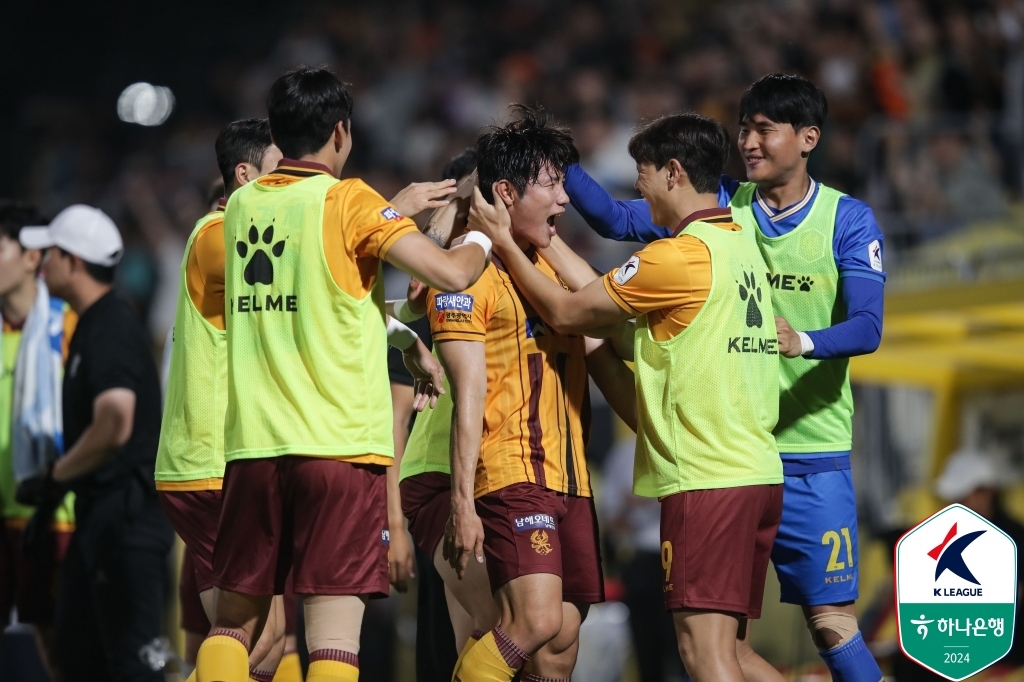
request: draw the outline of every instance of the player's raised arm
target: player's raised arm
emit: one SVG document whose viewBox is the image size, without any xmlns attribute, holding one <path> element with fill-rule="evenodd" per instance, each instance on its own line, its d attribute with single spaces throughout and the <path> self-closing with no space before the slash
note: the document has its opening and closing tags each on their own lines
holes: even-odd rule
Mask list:
<svg viewBox="0 0 1024 682">
<path fill-rule="evenodd" d="M 626 200 L 616 200 L 578 165 L 574 164 L 567 169 L 565 187 L 573 205 L 591 228 L 603 237 L 619 241 L 634 241 L 646 243 L 669 236 L 672 230 L 653 223 L 649 204 L 644 199 Z"/>
<path fill-rule="evenodd" d="M 555 271 L 564 284 L 572 291 L 578 291 L 594 280 L 604 275 L 576 253 L 557 235 L 552 236 L 548 248 L 538 249 L 538 253 Z"/>
<path fill-rule="evenodd" d="M 420 232 L 410 232 L 397 239 L 385 257 L 388 262 L 433 288 L 443 291 L 460 291 L 472 286 L 483 272 L 490 255 L 490 240 L 481 233 L 469 232 L 464 243 L 449 250 L 444 250 Z"/>
<path fill-rule="evenodd" d="M 539 271 L 513 240 L 510 231 L 511 222 L 505 202 L 494 187 L 495 204 L 489 204 L 476 187 L 469 219 L 470 230 L 478 230 L 492 236 L 496 252 L 529 301 L 545 321 L 564 333 L 582 333 L 607 325 L 611 325 L 633 316 L 616 304 L 607 292 L 600 279 L 593 280 L 579 292 L 571 293 Z"/>
<path fill-rule="evenodd" d="M 485 343 L 478 341 L 451 340 L 438 343 L 438 354 L 447 371 L 453 394 L 454 409 L 451 446 L 452 504 L 450 523 L 444 539 L 444 555 L 461 578 L 472 555 L 478 563 L 483 563 L 483 527 L 475 509 L 474 479 L 481 446 L 483 417 L 487 385 Z"/>
</svg>

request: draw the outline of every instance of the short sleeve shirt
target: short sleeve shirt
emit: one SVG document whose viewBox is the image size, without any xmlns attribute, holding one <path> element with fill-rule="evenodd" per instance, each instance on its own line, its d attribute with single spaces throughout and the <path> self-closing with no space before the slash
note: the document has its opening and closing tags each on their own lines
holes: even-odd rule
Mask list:
<svg viewBox="0 0 1024 682">
<path fill-rule="evenodd" d="M 561 334 L 547 325 L 516 288 L 501 262 L 495 258 L 474 285 L 462 292 L 428 291 L 428 316 L 435 345 L 450 341 L 468 341 L 485 343 L 487 385 L 480 464 L 477 469 L 475 492 L 477 497 L 516 483 L 527 482 L 558 492 L 588 497 L 592 495 L 585 457 L 586 434 L 589 429 L 589 399 L 583 337 Z M 542 260 L 536 266 L 555 281 L 556 275 Z"/>
<path fill-rule="evenodd" d="M 95 399 L 105 391 L 120 388 L 131 390 L 136 396 L 132 433 L 127 443 L 120 448 L 109 462 L 96 471 L 72 482 L 71 487 L 82 500 L 126 485 L 135 477 L 152 485 L 161 417 L 161 399 L 159 378 L 149 338 L 141 323 L 125 301 L 113 292 L 108 292 L 85 311 L 81 317 L 70 343 L 63 385 L 63 411 L 65 446 L 69 451 L 92 422 Z"/>
</svg>

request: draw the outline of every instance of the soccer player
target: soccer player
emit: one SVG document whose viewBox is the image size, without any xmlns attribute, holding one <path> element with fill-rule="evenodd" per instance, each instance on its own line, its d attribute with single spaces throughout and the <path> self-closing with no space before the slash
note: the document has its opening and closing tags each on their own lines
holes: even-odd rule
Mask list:
<svg viewBox="0 0 1024 682">
<path fill-rule="evenodd" d="M 3 364 L 0 373 L 0 498 L 4 527 L 0 542 L 0 616 L 5 622 L 16 605 L 19 622 L 34 626 L 42 660 L 52 669 L 50 642 L 55 606 L 53 597 L 57 572 L 74 527 L 73 494 L 54 501 L 56 505 L 38 509 L 18 503 L 14 496 L 17 488 L 16 468 L 24 472 L 34 452 L 53 457 L 62 450 L 61 409 L 61 368 L 77 318 L 64 301 L 50 295 L 39 275 L 43 252 L 22 247 L 18 236 L 23 227 L 47 222 L 33 206 L 15 202 L 5 202 L 0 205 L 0 352 Z M 23 552 L 23 544 L 30 545 L 30 553 Z M 31 533 L 26 544 L 22 533 Z M 26 386 L 36 387 L 30 393 Z"/>
<path fill-rule="evenodd" d="M 224 469 L 224 424 L 227 402 L 227 370 L 224 293 L 225 249 L 223 235 L 225 198 L 220 201 L 218 207 L 200 219 L 186 245 L 182 263 L 165 402 L 155 472 L 156 484 L 162 507 L 189 553 L 205 615 L 212 621 L 214 614 L 213 556 L 221 507 Z M 274 170 L 283 155 L 271 140 L 269 124 L 265 119 L 247 119 L 230 123 L 219 135 L 215 144 L 217 161 L 227 196 L 243 185 Z M 250 677 L 255 680 L 271 680 L 284 646 L 284 612 L 280 596 L 276 599 L 269 625 L 250 656 Z"/>
<path fill-rule="evenodd" d="M 442 541 L 451 506 L 450 464 L 449 460 L 452 404 L 446 378 L 446 394 L 441 396 L 433 410 L 418 415 L 398 465 L 402 510 L 409 523 L 409 531 L 417 548 L 418 593 L 417 612 L 417 682 L 451 680 L 458 654 L 497 623 L 498 611 L 490 592 L 485 567 L 471 563 L 461 581 L 442 555 Z M 459 190 L 450 205 L 437 211 L 426 224 L 425 233 L 441 247 L 448 248 L 453 239 L 464 233 L 472 186 L 475 181 L 476 151 L 470 148 L 449 162 L 443 176 L 457 180 Z M 414 308 L 410 300 L 406 305 L 405 322 L 425 314 L 425 308 Z"/>
<path fill-rule="evenodd" d="M 740 183 L 723 175 L 718 191 L 719 205 L 731 206 L 736 222 L 755 232 L 769 271 L 781 352 L 787 358 L 780 362 L 780 414 L 775 433 L 784 464 L 785 484 L 783 518 L 771 557 L 781 584 L 781 600 L 801 606 L 813 640 L 835 681 L 877 682 L 882 674 L 859 632 L 854 605 L 858 595 L 858 560 L 856 500 L 850 466 L 853 403 L 848 371 L 849 357 L 874 352 L 881 339 L 884 273 L 882 262 L 883 237 L 869 206 L 811 179 L 807 171 L 808 158 L 818 143 L 828 109 L 824 92 L 803 77 L 771 74 L 752 84 L 740 102 L 738 147 L 746 167 L 748 182 Z M 654 221 L 644 200 L 615 202 L 576 165 L 569 169 L 566 188 L 577 208 L 597 232 L 616 239 L 649 242 L 668 236 L 671 232 Z M 752 653 L 745 640 L 740 647 L 741 658 Z"/>
<path fill-rule="evenodd" d="M 285 156 L 277 170 L 235 191 L 226 206 L 224 234 L 228 244 L 225 284 L 228 373 L 224 493 L 214 561 L 214 583 L 219 589 L 214 627 L 198 653 L 199 682 L 240 682 L 248 677 L 247 652 L 263 627 L 272 595 L 280 592 L 290 568 L 296 593 L 303 596 L 310 682 L 357 681 L 359 636 L 365 598 L 388 594 L 386 467 L 393 457 L 391 402 L 386 367 L 387 330 L 380 271 L 384 259 L 432 287 L 460 291 L 476 281 L 488 260 L 490 243 L 484 235 L 469 233 L 465 244 L 445 252 L 420 233 L 414 224 L 359 179 L 338 180 L 352 146 L 352 99 L 347 88 L 328 69 L 300 67 L 281 76 L 271 87 L 267 102 L 272 138 Z M 414 403 L 419 410 L 440 391 L 443 371 L 414 334 L 405 359 L 422 388 Z"/>
<path fill-rule="evenodd" d="M 584 333 L 636 317 L 635 350 L 638 430 L 634 493 L 662 501 L 661 535 L 666 607 L 672 611 L 682 660 L 694 681 L 740 681 L 755 669 L 741 669 L 736 650 L 737 635 L 745 628 L 746 619 L 759 617 L 766 570 L 782 506 L 782 467 L 771 431 L 777 419 L 777 338 L 771 325 L 772 305 L 762 259 L 751 231 L 733 222 L 728 209 L 718 209 L 715 191 L 728 153 L 728 136 L 719 122 L 692 113 L 661 118 L 635 134 L 628 147 L 638 167 L 637 188 L 650 204 L 656 225 L 676 225 L 671 237 L 654 242 L 607 275 L 571 294 L 552 280 L 517 247 L 514 217 L 501 200 L 490 206 L 480 194 L 475 196 L 469 224 L 490 231 L 498 257 L 541 316 L 563 334 Z M 757 673 L 771 668 L 761 659 Z"/>
<path fill-rule="evenodd" d="M 491 588 L 501 613 L 499 623 L 469 648 L 456 667 L 453 679 L 463 682 L 509 681 L 525 666 L 523 681 L 568 680 L 576 661 L 579 628 L 591 604 L 604 600 L 596 517 L 585 454 L 585 426 L 589 404 L 583 337 L 561 334 L 550 328 L 516 290 L 502 262 L 494 260 L 475 285 L 455 293 L 429 292 L 428 311 L 434 343 L 449 375 L 454 404 L 451 457 L 451 518 L 445 540 L 445 554 L 461 578 L 469 562 L 486 563 Z M 519 119 L 481 135 L 476 144 L 479 182 L 496 201 L 509 207 L 516 250 L 529 264 L 538 260 L 535 250 L 549 245 L 556 219 L 569 201 L 561 186 L 565 168 L 579 157 L 569 132 L 550 123 L 544 112 L 518 106 Z M 541 261 L 542 274 L 556 287 L 557 276 Z"/>
</svg>

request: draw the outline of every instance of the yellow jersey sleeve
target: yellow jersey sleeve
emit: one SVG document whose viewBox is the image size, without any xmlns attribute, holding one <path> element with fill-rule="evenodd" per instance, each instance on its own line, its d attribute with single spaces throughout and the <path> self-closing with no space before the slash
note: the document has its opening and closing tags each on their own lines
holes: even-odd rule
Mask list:
<svg viewBox="0 0 1024 682">
<path fill-rule="evenodd" d="M 459 340 L 484 342 L 488 323 L 494 308 L 495 288 L 491 273 L 494 265 L 490 265 L 474 285 L 462 292 L 452 293 L 429 289 L 427 301 L 427 315 L 429 319 L 431 332 L 434 341 Z"/>
<path fill-rule="evenodd" d="M 207 321 L 217 329 L 225 330 L 225 301 L 224 297 L 226 248 L 223 227 L 223 217 L 207 222 L 193 240 L 186 264 L 186 283 L 189 295 L 196 308 Z"/>
<path fill-rule="evenodd" d="M 633 255 L 626 263 L 608 273 L 603 279 L 605 288 L 614 301 L 624 310 L 634 315 L 647 315 L 655 340 L 664 340 L 671 338 L 687 327 L 700 310 L 709 295 L 712 280 L 711 255 L 704 243 L 688 234 L 676 238 L 657 240 Z"/>
<path fill-rule="evenodd" d="M 346 199 L 340 208 L 341 223 L 350 251 L 358 258 L 370 257 L 384 259 L 388 250 L 398 238 L 418 230 L 413 220 L 403 216 L 379 194 L 361 180 L 352 180 L 347 183 L 343 181 L 339 186 L 344 188 L 348 185 Z"/>
</svg>

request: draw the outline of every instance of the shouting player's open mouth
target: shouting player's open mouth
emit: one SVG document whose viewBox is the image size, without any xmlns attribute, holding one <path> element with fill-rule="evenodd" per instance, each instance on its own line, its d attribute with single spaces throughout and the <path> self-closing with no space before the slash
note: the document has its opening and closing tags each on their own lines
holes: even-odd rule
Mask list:
<svg viewBox="0 0 1024 682">
<path fill-rule="evenodd" d="M 562 211 L 548 216 L 547 223 L 550 229 L 550 233 L 553 237 L 556 233 L 556 219 L 564 213 L 564 210 Z"/>
</svg>

